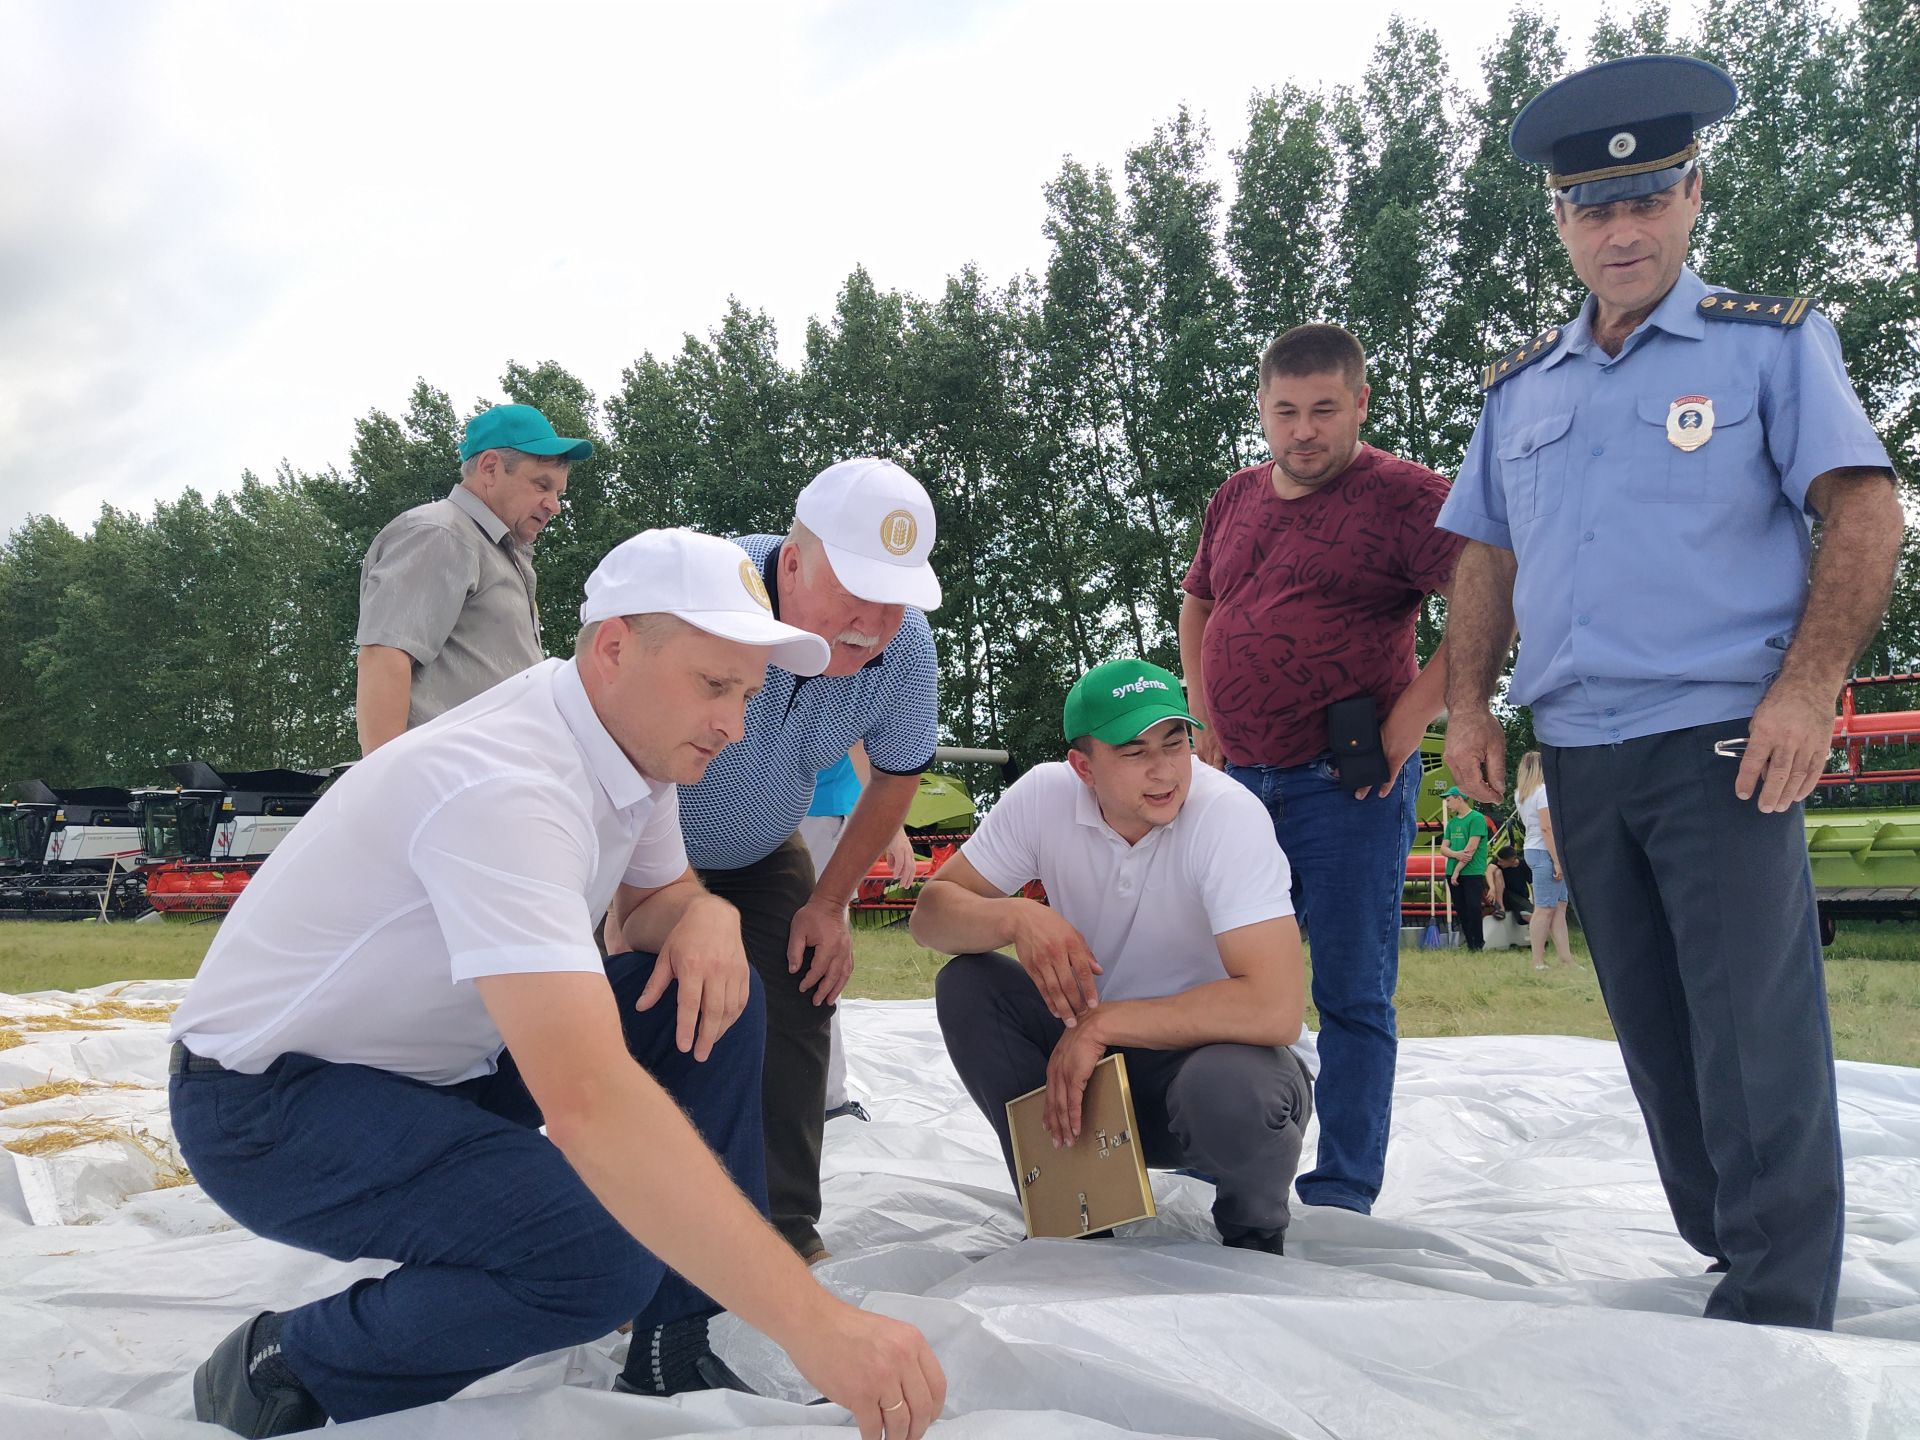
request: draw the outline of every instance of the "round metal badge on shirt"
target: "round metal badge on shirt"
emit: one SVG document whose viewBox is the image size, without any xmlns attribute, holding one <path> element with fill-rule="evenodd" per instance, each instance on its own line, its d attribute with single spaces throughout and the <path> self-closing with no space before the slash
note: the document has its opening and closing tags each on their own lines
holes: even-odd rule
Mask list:
<svg viewBox="0 0 1920 1440">
<path fill-rule="evenodd" d="M 1706 396 L 1688 395 L 1674 400 L 1670 406 L 1666 427 L 1670 443 L 1681 450 L 1690 452 L 1706 444 L 1712 435 L 1714 426 L 1714 413 L 1712 401 Z"/>
</svg>

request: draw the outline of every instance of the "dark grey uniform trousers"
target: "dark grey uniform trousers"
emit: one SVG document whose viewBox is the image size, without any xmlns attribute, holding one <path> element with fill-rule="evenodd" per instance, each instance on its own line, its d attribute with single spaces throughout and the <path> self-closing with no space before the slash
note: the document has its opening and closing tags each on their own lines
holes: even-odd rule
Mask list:
<svg viewBox="0 0 1920 1440">
<path fill-rule="evenodd" d="M 1181 1051 L 1123 1048 L 1145 1161 L 1156 1168 L 1190 1167 L 1215 1179 L 1213 1218 L 1224 1239 L 1278 1236 L 1289 1223 L 1288 1199 L 1312 1108 L 1312 1085 L 1299 1059 L 1287 1048 L 1222 1043 Z M 942 969 L 936 981 L 936 1007 L 945 1045 L 964 1085 L 995 1130 L 1018 1193 L 1005 1103 L 1045 1084 L 1048 1061 L 1066 1027 L 1049 1012 L 1037 988 L 1016 960 L 995 952 L 959 955 Z"/>
<path fill-rule="evenodd" d="M 1545 780 L 1565 869 L 1679 1233 L 1691 1246 L 1728 1266 L 1705 1311 L 1711 1317 L 1826 1329 L 1833 1322 L 1844 1228 L 1843 1184 L 1830 1030 L 1802 806 L 1768 816 L 1732 789 L 1739 762 L 1713 754 L 1714 741 L 1748 733 L 1742 720 L 1664 733 L 1612 745 L 1542 749 Z"/>
</svg>

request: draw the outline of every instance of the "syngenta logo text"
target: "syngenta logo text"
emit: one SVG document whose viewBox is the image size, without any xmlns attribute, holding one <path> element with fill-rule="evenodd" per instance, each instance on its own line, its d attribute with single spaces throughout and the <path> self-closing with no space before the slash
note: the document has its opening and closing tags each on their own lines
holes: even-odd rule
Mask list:
<svg viewBox="0 0 1920 1440">
<path fill-rule="evenodd" d="M 1112 698 L 1122 698 L 1130 693 L 1143 693 L 1149 689 L 1166 691 L 1170 688 L 1166 683 L 1146 677 L 1141 677 L 1112 690 Z"/>
</svg>

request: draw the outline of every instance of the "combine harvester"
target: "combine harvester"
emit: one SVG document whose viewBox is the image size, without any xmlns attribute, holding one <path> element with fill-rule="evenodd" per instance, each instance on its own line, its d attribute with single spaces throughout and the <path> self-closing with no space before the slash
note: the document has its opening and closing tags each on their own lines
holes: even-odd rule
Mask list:
<svg viewBox="0 0 1920 1440">
<path fill-rule="evenodd" d="M 318 800 L 331 772 L 289 769 L 221 772 L 202 762 L 190 761 L 169 766 L 177 785 L 137 791 L 146 901 L 161 914 L 221 914 L 228 910 L 260 865 Z"/>
<path fill-rule="evenodd" d="M 134 793 L 114 786 L 55 789 L 37 779 L 18 784 L 19 800 L 0 805 L 0 918 L 63 920 L 94 918 L 131 918 L 145 909 L 144 885 L 136 869 L 141 851 Z"/>
<path fill-rule="evenodd" d="M 177 785 L 131 790 L 112 787 L 54 788 L 37 779 L 19 784 L 17 801 L 0 803 L 0 919 L 134 919 L 151 909 L 163 913 L 223 913 L 264 860 L 315 802 L 330 776 L 327 772 L 282 769 L 222 773 L 199 761 L 170 765 Z"/>
</svg>

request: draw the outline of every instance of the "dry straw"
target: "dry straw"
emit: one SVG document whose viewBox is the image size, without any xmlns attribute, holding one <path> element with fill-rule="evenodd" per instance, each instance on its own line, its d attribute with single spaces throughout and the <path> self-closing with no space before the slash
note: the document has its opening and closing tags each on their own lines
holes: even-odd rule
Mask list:
<svg viewBox="0 0 1920 1440">
<path fill-rule="evenodd" d="M 192 1175 L 170 1143 L 141 1127 L 112 1124 L 92 1116 L 75 1119 L 26 1122 L 17 1128 L 40 1132 L 0 1142 L 0 1148 L 29 1157 L 43 1157 L 62 1153 L 90 1144 L 102 1142 L 131 1143 L 153 1163 L 155 1177 L 153 1189 L 166 1189 L 193 1183 Z"/>
<path fill-rule="evenodd" d="M 0 1023 L 0 1051 L 27 1043 L 25 1033 L 102 1031 L 114 1028 L 112 1022 L 165 1023 L 172 1018 L 175 1006 L 164 1004 L 140 1004 L 114 999 L 107 999 L 82 1007 L 75 1007 L 59 1013 L 9 1017 Z"/>
<path fill-rule="evenodd" d="M 144 1087 L 127 1082 L 105 1082 L 86 1080 L 50 1080 L 37 1085 L 0 1092 L 0 1109 L 33 1104 L 50 1099 L 103 1090 L 136 1090 Z"/>
<path fill-rule="evenodd" d="M 176 1007 L 170 1004 L 142 1004 L 114 999 L 107 999 L 72 1011 L 72 1018 L 84 1021 L 122 1020 L 146 1022 L 170 1022 Z"/>
</svg>

